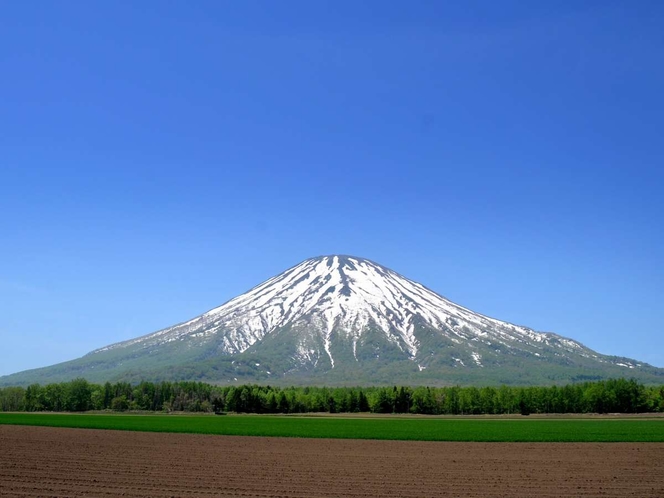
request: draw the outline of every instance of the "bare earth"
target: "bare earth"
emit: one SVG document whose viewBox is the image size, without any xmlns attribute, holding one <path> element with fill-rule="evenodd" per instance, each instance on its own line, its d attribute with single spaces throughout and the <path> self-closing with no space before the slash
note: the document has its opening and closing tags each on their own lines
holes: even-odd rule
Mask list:
<svg viewBox="0 0 664 498">
<path fill-rule="evenodd" d="M 321 497 L 518 497 L 664 497 L 664 444 L 594 443 L 575 444 L 565 443 L 461 443 L 302 439 L 214 436 L 12 426 L 0 426 L 0 496 L 60 497 L 75 496 L 177 497 L 184 496 Z"/>
</svg>

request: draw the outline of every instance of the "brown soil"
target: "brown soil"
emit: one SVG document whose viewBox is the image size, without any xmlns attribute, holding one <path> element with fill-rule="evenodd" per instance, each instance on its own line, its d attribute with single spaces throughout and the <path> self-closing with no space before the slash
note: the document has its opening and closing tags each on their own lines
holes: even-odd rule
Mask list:
<svg viewBox="0 0 664 498">
<path fill-rule="evenodd" d="M 235 437 L 11 426 L 0 426 L 0 496 L 60 497 L 73 496 L 179 497 L 240 496 L 263 497 L 579 497 L 664 497 L 664 444 L 476 443 L 412 442 Z"/>
</svg>

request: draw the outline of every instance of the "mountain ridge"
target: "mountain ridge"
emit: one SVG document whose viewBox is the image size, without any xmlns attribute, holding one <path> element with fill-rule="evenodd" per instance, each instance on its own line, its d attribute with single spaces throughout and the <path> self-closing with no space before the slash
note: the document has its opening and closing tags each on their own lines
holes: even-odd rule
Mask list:
<svg viewBox="0 0 664 498">
<path fill-rule="evenodd" d="M 650 382 L 664 381 L 664 370 L 631 359 L 601 355 L 572 339 L 550 332 L 541 332 L 480 314 L 453 302 L 423 285 L 371 260 L 348 255 L 328 255 L 307 259 L 199 316 L 149 334 L 96 349 L 78 360 L 0 378 L 0 384 L 38 378 L 62 378 L 75 373 L 93 380 L 142 379 L 191 378 L 223 383 L 248 381 L 280 383 L 347 383 L 354 379 L 361 383 L 397 384 L 422 382 L 440 385 L 456 383 L 552 383 L 629 375 Z"/>
</svg>

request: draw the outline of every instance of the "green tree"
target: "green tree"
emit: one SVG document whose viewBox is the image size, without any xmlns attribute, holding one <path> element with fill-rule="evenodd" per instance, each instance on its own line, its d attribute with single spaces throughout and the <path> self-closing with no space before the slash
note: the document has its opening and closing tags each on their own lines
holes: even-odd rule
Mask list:
<svg viewBox="0 0 664 498">
<path fill-rule="evenodd" d="M 392 413 L 394 406 L 394 400 L 392 396 L 392 391 L 387 388 L 379 388 L 376 392 L 373 402 L 371 411 L 375 413 Z"/>
<path fill-rule="evenodd" d="M 42 402 L 43 398 L 42 387 L 38 384 L 32 384 L 26 388 L 25 395 L 25 411 L 40 411 L 45 409 Z"/>
<path fill-rule="evenodd" d="M 4 389 L 0 388 L 0 412 L 6 412 L 21 411 L 25 410 L 25 398 L 26 390 L 21 387 L 8 387 Z"/>
<path fill-rule="evenodd" d="M 411 412 L 419 414 L 435 414 L 435 400 L 430 388 L 426 387 L 417 387 L 412 394 L 412 399 Z"/>
<path fill-rule="evenodd" d="M 104 394 L 101 388 L 96 388 L 91 392 L 90 399 L 91 408 L 95 410 L 104 410 Z"/>
<path fill-rule="evenodd" d="M 411 392 L 410 388 L 402 386 L 396 392 L 395 397 L 394 409 L 395 413 L 409 413 L 411 406 Z"/>
<path fill-rule="evenodd" d="M 111 409 L 117 411 L 124 411 L 128 409 L 129 405 L 129 403 L 126 396 L 125 395 L 121 395 L 116 397 L 111 400 Z"/>
</svg>

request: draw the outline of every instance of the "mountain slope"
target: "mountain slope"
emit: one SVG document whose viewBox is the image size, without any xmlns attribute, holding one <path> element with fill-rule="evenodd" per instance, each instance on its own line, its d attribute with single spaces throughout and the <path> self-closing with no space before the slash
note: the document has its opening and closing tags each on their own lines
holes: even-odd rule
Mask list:
<svg viewBox="0 0 664 498">
<path fill-rule="evenodd" d="M 648 382 L 664 382 L 664 371 L 630 359 L 601 355 L 572 340 L 550 333 L 542 333 L 481 315 L 456 304 L 421 285 L 369 260 L 348 256 L 326 256 L 307 260 L 218 307 L 191 320 L 142 337 L 104 347 L 74 361 L 0 378 L 0 384 L 40 382 L 83 376 L 91 380 L 124 379 L 134 380 L 199 379 L 217 382 L 334 383 L 539 384 L 623 376 L 632 376 Z"/>
</svg>

